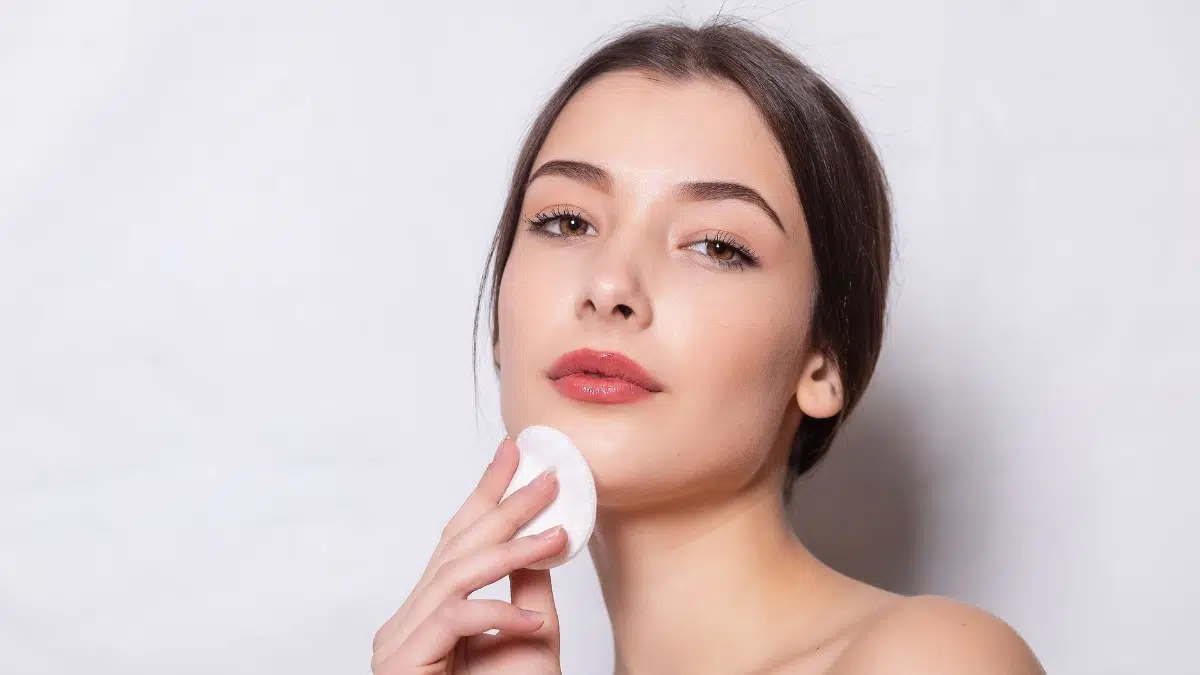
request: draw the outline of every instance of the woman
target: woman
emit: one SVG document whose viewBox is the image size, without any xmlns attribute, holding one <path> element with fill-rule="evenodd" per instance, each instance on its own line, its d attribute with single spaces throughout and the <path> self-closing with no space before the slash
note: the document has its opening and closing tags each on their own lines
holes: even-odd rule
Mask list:
<svg viewBox="0 0 1200 675">
<path fill-rule="evenodd" d="M 550 99 L 533 126 L 519 157 L 492 251 L 492 341 L 505 427 L 514 434 L 530 424 L 548 424 L 567 432 L 582 449 L 596 477 L 600 508 L 590 548 L 614 631 L 616 673 L 1041 674 L 1042 670 L 1024 642 L 1003 622 L 978 609 L 937 597 L 901 597 L 848 578 L 818 562 L 795 537 L 784 514 L 789 484 L 816 464 L 867 387 L 881 345 L 891 246 L 890 207 L 885 177 L 867 137 L 843 102 L 821 78 L 765 36 L 726 20 L 695 29 L 674 23 L 639 27 L 607 43 L 583 62 Z M 567 541 L 560 529 L 510 541 L 515 531 L 555 496 L 555 477 L 549 475 L 500 501 L 518 461 L 514 443 L 506 438 L 474 491 L 448 525 L 420 583 L 374 638 L 375 675 L 419 673 L 559 673 L 559 633 L 549 573 L 523 568 L 560 552 Z M 467 598 L 470 593 L 508 575 L 513 602 Z"/>
</svg>

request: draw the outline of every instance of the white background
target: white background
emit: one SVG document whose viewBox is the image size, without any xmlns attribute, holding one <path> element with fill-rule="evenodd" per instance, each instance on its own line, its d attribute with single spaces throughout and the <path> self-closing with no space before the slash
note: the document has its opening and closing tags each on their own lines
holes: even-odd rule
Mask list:
<svg viewBox="0 0 1200 675">
<path fill-rule="evenodd" d="M 483 3 L 0 0 L 0 673 L 367 673 L 372 633 L 403 601 L 446 519 L 474 483 L 501 434 L 490 370 L 481 368 L 479 409 L 473 397 L 470 351 L 474 293 L 518 143 L 540 101 L 595 40 L 638 19 L 675 16 L 698 22 L 720 8 L 717 2 Z M 877 375 L 858 415 L 826 465 L 797 491 L 797 526 L 815 550 L 836 566 L 899 591 L 952 594 L 1001 615 L 1028 638 L 1052 674 L 1091 675 L 1194 672 L 1200 561 L 1197 419 L 1200 159 L 1197 2 L 814 1 L 725 5 L 725 11 L 752 18 L 827 75 L 850 99 L 876 138 L 895 187 L 898 255 L 889 335 Z M 567 675 L 611 673 L 609 631 L 590 562 L 583 557 L 556 572 Z"/>
</svg>

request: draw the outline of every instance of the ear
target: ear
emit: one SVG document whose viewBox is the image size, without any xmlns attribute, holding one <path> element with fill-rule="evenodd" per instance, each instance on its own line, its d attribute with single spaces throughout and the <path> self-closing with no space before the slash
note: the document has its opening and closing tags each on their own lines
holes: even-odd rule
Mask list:
<svg viewBox="0 0 1200 675">
<path fill-rule="evenodd" d="M 842 409 L 844 401 L 843 396 L 844 389 L 840 373 L 835 363 L 825 353 L 813 352 L 805 361 L 796 390 L 797 405 L 805 416 L 816 418 L 826 418 L 834 416 Z"/>
</svg>

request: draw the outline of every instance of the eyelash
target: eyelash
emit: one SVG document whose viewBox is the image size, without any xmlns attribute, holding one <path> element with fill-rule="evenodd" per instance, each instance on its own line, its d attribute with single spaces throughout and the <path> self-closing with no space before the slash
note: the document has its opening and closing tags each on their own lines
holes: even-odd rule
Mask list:
<svg viewBox="0 0 1200 675">
<path fill-rule="evenodd" d="M 696 243 L 718 243 L 732 248 L 742 260 L 720 260 L 706 256 L 725 269 L 743 270 L 749 267 L 757 267 L 759 259 L 750 247 L 736 239 L 733 235 L 723 231 L 719 231 L 713 235 L 709 235 Z M 564 207 L 556 207 L 551 211 L 526 219 L 529 231 L 537 235 L 552 238 L 568 237 L 573 235 L 554 234 L 545 229 L 545 225 L 562 218 L 574 218 L 590 225 L 579 213 Z"/>
</svg>

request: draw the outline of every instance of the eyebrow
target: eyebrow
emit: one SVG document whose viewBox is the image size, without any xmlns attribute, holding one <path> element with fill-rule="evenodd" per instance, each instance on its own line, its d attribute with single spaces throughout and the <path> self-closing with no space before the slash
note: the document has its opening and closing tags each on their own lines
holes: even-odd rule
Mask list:
<svg viewBox="0 0 1200 675">
<path fill-rule="evenodd" d="M 781 231 L 786 231 L 778 214 L 759 192 L 748 186 L 736 182 L 716 181 L 692 181 L 678 184 L 676 188 L 677 194 L 686 200 L 695 202 L 706 201 L 738 200 L 755 206 L 765 212 Z M 589 163 L 573 160 L 550 160 L 539 166 L 525 183 L 526 187 L 539 177 L 555 175 L 588 185 L 605 193 L 611 193 L 613 181 L 611 176 L 605 169 Z"/>
</svg>

